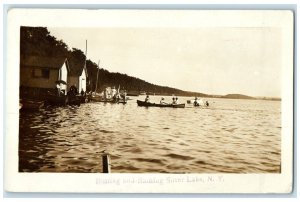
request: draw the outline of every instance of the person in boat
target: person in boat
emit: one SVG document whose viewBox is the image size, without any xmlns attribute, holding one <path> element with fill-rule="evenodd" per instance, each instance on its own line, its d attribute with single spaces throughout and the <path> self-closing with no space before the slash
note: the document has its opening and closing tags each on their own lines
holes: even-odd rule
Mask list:
<svg viewBox="0 0 300 202">
<path fill-rule="evenodd" d="M 77 95 L 78 93 L 76 86 L 72 85 L 70 88 L 69 92 L 74 95 Z"/>
<path fill-rule="evenodd" d="M 56 93 L 59 97 L 61 92 L 60 87 L 58 83 L 55 87 L 55 88 Z"/>
<path fill-rule="evenodd" d="M 120 96 L 124 103 L 125 101 L 126 103 L 126 95 L 127 97 L 126 89 Z"/>
<path fill-rule="evenodd" d="M 113 99 L 114 102 L 117 102 L 117 95 L 115 95 L 117 94 L 113 95 L 112 99 Z"/>
<path fill-rule="evenodd" d="M 172 104 L 177 104 L 178 102 L 178 98 L 176 97 L 177 98 L 174 97 L 172 98 L 173 100 Z"/>
<path fill-rule="evenodd" d="M 126 101 L 127 93 L 127 92 L 128 91 L 124 90 L 123 96 L 125 97 L 123 97 L 124 101 Z"/>
<path fill-rule="evenodd" d="M 117 91 L 115 87 L 113 87 L 111 91 L 112 97 L 115 97 L 117 93 Z"/>
<path fill-rule="evenodd" d="M 76 93 L 75 89 L 76 87 L 72 85 L 67 93 L 67 97 L 66 102 L 70 103 L 71 102 L 76 99 Z"/>
<path fill-rule="evenodd" d="M 123 102 L 126 102 L 126 95 L 124 94 L 120 96 L 122 97 L 121 98 Z"/>
<path fill-rule="evenodd" d="M 83 89 L 82 89 L 80 94 L 82 95 L 80 96 L 84 96 L 85 93 Z"/>
<path fill-rule="evenodd" d="M 116 101 L 119 102 L 120 98 L 120 94 L 116 94 Z"/>
<path fill-rule="evenodd" d="M 74 89 L 74 93 L 76 96 L 79 92 L 76 86 L 76 85 L 75 83 Z"/>
<path fill-rule="evenodd" d="M 145 99 L 145 102 L 150 102 L 150 99 L 148 94 Z"/>
<path fill-rule="evenodd" d="M 195 97 L 194 104 L 193 102 L 194 106 L 200 106 L 199 102 L 197 97 Z"/>
<path fill-rule="evenodd" d="M 208 108 L 209 105 L 209 102 L 207 100 L 205 104 Z"/>
<path fill-rule="evenodd" d="M 160 104 L 167 104 L 164 100 L 163 96 L 160 101 Z"/>
</svg>

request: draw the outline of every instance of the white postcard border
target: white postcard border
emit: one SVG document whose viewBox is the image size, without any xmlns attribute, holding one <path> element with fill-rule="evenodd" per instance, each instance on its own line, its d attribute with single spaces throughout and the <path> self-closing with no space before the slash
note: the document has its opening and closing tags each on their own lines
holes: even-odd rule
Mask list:
<svg viewBox="0 0 300 202">
<path fill-rule="evenodd" d="M 6 84 L 6 121 L 7 121 L 5 138 L 5 190 L 16 192 L 51 192 L 122 193 L 289 193 L 292 189 L 293 149 L 293 42 L 293 13 L 289 11 L 203 11 L 163 10 L 165 11 L 147 10 L 100 10 L 32 9 L 13 9 L 8 12 Z M 224 27 L 239 26 L 243 27 L 252 26 L 266 26 L 282 28 L 282 80 L 282 174 L 276 174 L 107 174 L 43 173 L 18 173 L 18 149 L 19 91 L 19 62 L 20 26 L 69 27 L 175 27 L 215 27 L 220 26 Z M 223 20 L 219 20 L 221 15 Z"/>
</svg>

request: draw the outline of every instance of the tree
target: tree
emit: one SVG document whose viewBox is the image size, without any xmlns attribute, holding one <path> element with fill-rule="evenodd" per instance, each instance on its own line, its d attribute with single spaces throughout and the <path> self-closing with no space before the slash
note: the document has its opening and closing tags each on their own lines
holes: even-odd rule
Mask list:
<svg viewBox="0 0 300 202">
<path fill-rule="evenodd" d="M 20 29 L 20 54 L 23 55 L 29 55 L 46 56 L 53 57 L 58 56 L 62 56 L 66 57 L 68 53 L 68 47 L 62 40 L 58 40 L 54 37 L 50 35 L 50 33 L 46 27 L 26 27 L 22 26 Z"/>
</svg>

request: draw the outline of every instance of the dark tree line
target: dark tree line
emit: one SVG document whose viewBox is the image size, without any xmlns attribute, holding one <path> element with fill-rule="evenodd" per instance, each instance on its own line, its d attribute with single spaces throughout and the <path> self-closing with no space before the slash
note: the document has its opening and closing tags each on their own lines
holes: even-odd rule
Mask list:
<svg viewBox="0 0 300 202">
<path fill-rule="evenodd" d="M 71 74 L 80 74 L 81 69 L 85 62 L 85 54 L 80 50 L 75 48 L 71 49 L 61 40 L 57 39 L 53 36 L 50 35 L 50 33 L 46 27 L 21 27 L 20 34 L 20 49 L 21 55 L 32 55 L 54 57 L 67 57 L 68 59 L 71 70 Z M 144 91 L 153 93 L 158 94 L 169 95 L 174 94 L 178 95 L 195 96 L 193 95 L 201 96 L 205 96 L 205 94 L 190 92 L 183 91 L 178 89 L 162 86 L 155 85 L 145 81 L 138 78 L 132 77 L 125 74 L 117 73 L 112 73 L 104 69 L 100 68 L 99 71 L 98 80 L 97 91 L 102 91 L 105 87 L 110 86 L 114 86 L 118 89 L 119 85 L 121 89 L 125 89 L 128 91 Z M 96 63 L 87 59 L 86 64 L 89 78 L 88 79 L 88 90 L 94 91 L 96 87 L 97 75 L 98 68 Z"/>
<path fill-rule="evenodd" d="M 21 27 L 20 32 L 20 50 L 21 54 L 35 55 L 40 56 L 45 56 L 54 57 L 58 56 L 67 57 L 69 53 L 68 46 L 61 40 L 57 40 L 55 37 L 51 36 L 49 31 L 44 27 Z"/>
</svg>

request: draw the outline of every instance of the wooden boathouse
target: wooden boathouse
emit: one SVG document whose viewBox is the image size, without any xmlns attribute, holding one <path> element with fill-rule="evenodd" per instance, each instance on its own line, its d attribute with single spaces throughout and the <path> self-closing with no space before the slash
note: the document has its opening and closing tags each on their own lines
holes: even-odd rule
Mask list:
<svg viewBox="0 0 300 202">
<path fill-rule="evenodd" d="M 63 93 L 66 94 L 67 92 L 68 75 L 70 71 L 69 64 L 67 58 L 57 57 L 50 57 L 34 56 L 22 55 L 20 58 L 20 97 L 32 97 L 34 98 L 39 97 L 43 97 L 48 91 L 52 92 L 58 89 Z"/>
</svg>

